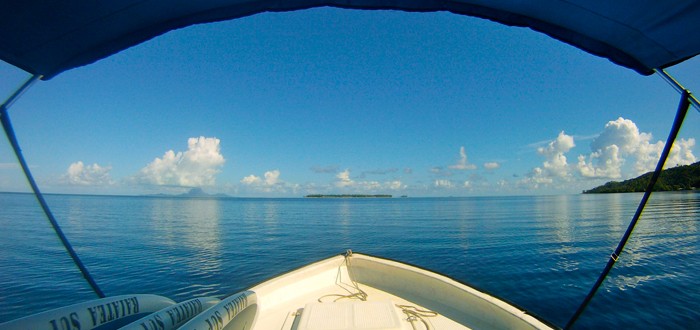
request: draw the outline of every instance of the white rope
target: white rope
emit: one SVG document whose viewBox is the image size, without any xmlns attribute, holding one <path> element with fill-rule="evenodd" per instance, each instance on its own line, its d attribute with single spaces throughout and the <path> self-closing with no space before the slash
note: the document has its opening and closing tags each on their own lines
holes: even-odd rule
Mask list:
<svg viewBox="0 0 700 330">
<path fill-rule="evenodd" d="M 342 299 L 357 299 L 363 301 L 367 301 L 368 294 L 359 287 L 359 285 L 353 278 L 350 261 L 350 257 L 352 256 L 352 251 L 348 250 L 345 256 L 343 263 L 339 266 L 337 275 L 336 280 L 336 284 L 343 289 L 349 293 L 347 294 L 330 294 L 322 296 L 318 298 L 318 302 L 323 303 L 324 298 L 333 297 L 338 297 L 332 301 L 335 302 Z M 342 266 L 345 265 L 350 279 L 351 286 L 346 285 L 342 280 Z"/>
</svg>

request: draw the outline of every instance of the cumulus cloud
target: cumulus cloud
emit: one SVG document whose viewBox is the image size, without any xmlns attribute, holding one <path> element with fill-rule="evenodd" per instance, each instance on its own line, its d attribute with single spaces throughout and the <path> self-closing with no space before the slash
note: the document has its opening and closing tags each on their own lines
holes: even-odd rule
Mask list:
<svg viewBox="0 0 700 330">
<path fill-rule="evenodd" d="M 554 179 L 565 180 L 571 180 L 571 171 L 565 154 L 575 147 L 574 138 L 563 131 L 556 138 L 545 145 L 537 148 L 537 153 L 545 158 L 542 167 L 537 167 L 528 173 L 524 178 L 519 181 L 518 185 L 522 187 L 528 187 L 536 189 L 544 185 L 548 185 L 554 182 Z"/>
<path fill-rule="evenodd" d="M 636 124 L 630 120 L 621 117 L 616 120 L 608 122 L 605 126 L 603 132 L 591 142 L 591 154 L 587 156 L 579 156 L 577 167 L 581 175 L 588 178 L 596 178 L 617 179 L 622 177 L 623 166 L 628 158 L 632 161 L 633 172 L 630 176 L 636 176 L 654 170 L 664 146 L 664 141 L 652 142 L 652 134 L 640 132 Z M 692 164 L 696 159 L 692 152 L 696 139 L 678 139 L 673 146 L 672 151 L 666 164 L 672 166 Z"/>
<path fill-rule="evenodd" d="M 250 174 L 252 175 L 247 176 L 242 179 L 241 178 L 241 183 L 248 185 L 257 185 L 262 183 L 262 179 L 260 177 Z"/>
<path fill-rule="evenodd" d="M 434 187 L 444 189 L 454 188 L 454 184 L 452 181 L 443 179 L 436 179 L 434 182 Z"/>
<path fill-rule="evenodd" d="M 546 160 L 543 164 L 543 170 L 546 176 L 565 177 L 569 174 L 567 159 L 564 154 L 571 150 L 575 145 L 573 137 L 565 134 L 563 130 L 555 140 L 551 142 L 545 147 L 541 147 L 537 150 L 539 154 L 545 156 Z"/>
<path fill-rule="evenodd" d="M 241 179 L 240 182 L 246 186 L 251 187 L 253 190 L 267 192 L 284 192 L 298 188 L 297 185 L 288 184 L 280 179 L 281 172 L 278 170 L 272 170 L 264 173 L 262 178 L 252 174 Z"/>
<path fill-rule="evenodd" d="M 351 186 L 355 183 L 354 182 L 350 177 L 350 173 L 349 169 L 345 169 L 345 170 L 337 174 L 336 177 L 338 179 L 335 184 L 336 186 L 341 188 Z"/>
<path fill-rule="evenodd" d="M 564 187 L 571 184 L 575 179 L 617 179 L 634 177 L 650 171 L 653 171 L 664 146 L 664 141 L 653 142 L 651 133 L 640 132 L 635 123 L 628 119 L 619 118 L 607 123 L 602 132 L 592 139 L 590 145 L 591 153 L 587 155 L 579 155 L 575 163 L 569 164 L 566 154 L 575 147 L 574 138 L 561 132 L 556 139 L 537 148 L 537 153 L 545 158 L 542 166 L 535 168 L 517 182 L 517 186 L 522 188 L 535 189 L 545 186 L 554 187 Z M 666 164 L 670 166 L 693 164 L 697 160 L 692 151 L 695 145 L 695 138 L 677 140 Z"/>
<path fill-rule="evenodd" d="M 336 175 L 336 180 L 333 185 L 338 188 L 351 189 L 361 192 L 368 192 L 375 191 L 375 192 L 387 190 L 401 190 L 406 188 L 406 186 L 401 180 L 391 180 L 383 182 L 375 181 L 357 181 L 352 179 L 349 168 L 344 170 Z"/>
<path fill-rule="evenodd" d="M 500 168 L 500 164 L 497 162 L 486 162 L 488 163 L 484 163 L 483 165 L 486 170 L 494 170 Z"/>
<path fill-rule="evenodd" d="M 60 178 L 64 183 L 72 185 L 91 186 L 109 185 L 114 183 L 113 182 L 110 175 L 111 166 L 104 167 L 97 164 L 85 165 L 82 161 L 78 161 L 71 164 L 65 174 Z"/>
<path fill-rule="evenodd" d="M 274 185 L 278 183 L 279 181 L 280 171 L 278 170 L 272 170 L 274 171 L 269 171 L 264 174 L 265 180 L 265 184 L 268 185 Z"/>
<path fill-rule="evenodd" d="M 281 172 L 278 169 L 267 171 L 260 177 L 253 174 L 247 176 L 240 180 L 243 185 L 243 191 L 259 193 L 266 193 L 289 194 L 287 193 L 297 194 L 302 187 L 298 184 L 286 182 L 281 179 Z M 310 189 L 314 189 L 313 185 L 306 187 Z"/>
<path fill-rule="evenodd" d="M 451 173 L 440 166 L 435 166 L 430 169 L 430 172 L 436 175 L 447 176 L 451 175 L 453 173 Z"/>
<path fill-rule="evenodd" d="M 695 141 L 694 137 L 689 139 L 682 139 L 678 140 L 674 143 L 666 163 L 667 166 L 674 167 L 680 165 L 686 165 L 691 164 L 696 162 L 697 160 L 692 151 L 695 145 Z"/>
<path fill-rule="evenodd" d="M 460 170 L 472 170 L 476 169 L 476 165 L 468 163 L 467 157 L 464 146 L 463 145 L 460 149 L 460 157 L 457 163 L 448 167 L 451 169 Z"/>
<path fill-rule="evenodd" d="M 188 138 L 188 151 L 180 152 L 176 152 L 172 150 L 166 151 L 162 158 L 155 158 L 152 162 L 142 169 L 136 177 L 138 182 L 146 184 L 163 185 L 170 185 L 190 187 L 196 187 L 213 185 L 215 182 L 215 177 L 219 172 L 225 161 L 223 156 L 220 151 L 220 140 L 214 137 L 210 138 L 202 136 L 198 138 Z"/>
<path fill-rule="evenodd" d="M 406 185 L 403 184 L 402 181 L 398 180 L 387 181 L 386 184 L 387 188 L 391 190 L 400 190 L 406 188 Z"/>
<path fill-rule="evenodd" d="M 551 184 L 555 181 L 551 176 L 547 175 L 546 171 L 539 167 L 536 167 L 522 179 L 518 182 L 518 186 L 523 187 L 537 189 L 543 185 L 547 185 Z"/>
<path fill-rule="evenodd" d="M 625 160 L 620 157 L 620 150 L 618 146 L 613 144 L 593 152 L 587 158 L 583 155 L 578 155 L 578 161 L 577 168 L 579 172 L 583 177 L 592 178 L 611 178 L 609 179 L 620 178 L 622 175 L 622 166 Z"/>
<path fill-rule="evenodd" d="M 271 170 L 273 171 L 268 171 L 264 173 L 264 179 L 263 179 L 252 174 L 243 178 L 240 182 L 249 185 L 261 185 L 272 186 L 279 183 L 280 170 Z"/>
</svg>

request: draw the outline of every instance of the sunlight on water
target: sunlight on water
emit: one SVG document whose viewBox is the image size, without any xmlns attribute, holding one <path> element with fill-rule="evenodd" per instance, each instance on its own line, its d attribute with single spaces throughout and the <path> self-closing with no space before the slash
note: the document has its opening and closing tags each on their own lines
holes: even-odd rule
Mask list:
<svg viewBox="0 0 700 330">
<path fill-rule="evenodd" d="M 107 294 L 156 293 L 181 301 L 194 296 L 225 296 L 246 288 L 277 274 L 348 249 L 400 260 L 443 273 L 510 300 L 559 325 L 566 322 L 601 271 L 633 215 L 641 195 L 634 194 L 473 198 L 333 199 L 195 199 L 133 197 L 49 196 L 49 202 L 70 240 L 102 288 Z M 700 216 L 700 198 L 694 193 L 655 194 L 620 259 L 580 322 L 582 328 L 671 327 L 689 328 L 700 316 L 692 307 L 700 304 L 697 273 L 700 268 L 698 220 Z M 51 230 L 31 195 L 0 193 L 0 249 L 1 320 L 94 298 Z"/>
</svg>

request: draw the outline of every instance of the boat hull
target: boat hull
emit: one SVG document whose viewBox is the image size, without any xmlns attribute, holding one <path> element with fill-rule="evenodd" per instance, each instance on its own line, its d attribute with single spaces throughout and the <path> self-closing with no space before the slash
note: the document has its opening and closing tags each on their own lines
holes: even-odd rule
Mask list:
<svg viewBox="0 0 700 330">
<path fill-rule="evenodd" d="M 248 296 L 255 296 L 228 323 L 224 322 L 209 329 L 252 329 L 275 329 L 303 330 L 320 329 L 473 329 L 551 329 L 556 327 L 541 320 L 524 310 L 495 297 L 443 275 L 401 262 L 360 254 L 347 253 L 319 261 L 279 276 L 255 286 L 246 291 Z M 185 325 L 183 329 L 201 328 L 207 318 L 212 319 L 206 312 Z M 224 311 L 225 300 L 210 310 L 220 309 L 222 315 Z"/>
</svg>

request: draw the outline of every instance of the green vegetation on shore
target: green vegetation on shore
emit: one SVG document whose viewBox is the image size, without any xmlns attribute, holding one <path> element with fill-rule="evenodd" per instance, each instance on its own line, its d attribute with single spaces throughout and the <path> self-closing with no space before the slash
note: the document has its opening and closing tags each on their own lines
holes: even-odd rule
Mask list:
<svg viewBox="0 0 700 330">
<path fill-rule="evenodd" d="M 324 194 L 310 194 L 312 195 L 307 195 L 304 197 L 309 198 L 392 198 L 392 195 L 379 194 L 375 195 L 357 194 L 332 194 L 328 195 Z"/>
<path fill-rule="evenodd" d="M 700 161 L 690 165 L 680 166 L 674 168 L 666 169 L 662 172 L 654 188 L 654 191 L 668 191 L 691 190 L 700 189 Z M 619 182 L 612 181 L 590 190 L 582 191 L 586 194 L 591 193 L 610 193 L 633 192 L 644 192 L 651 178 L 653 172 L 649 172 L 636 178 Z"/>
</svg>

